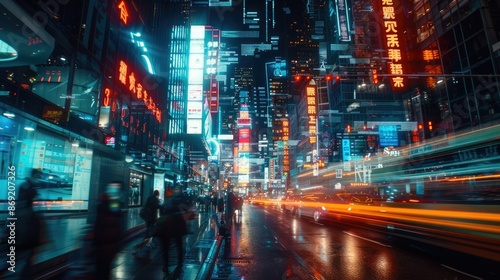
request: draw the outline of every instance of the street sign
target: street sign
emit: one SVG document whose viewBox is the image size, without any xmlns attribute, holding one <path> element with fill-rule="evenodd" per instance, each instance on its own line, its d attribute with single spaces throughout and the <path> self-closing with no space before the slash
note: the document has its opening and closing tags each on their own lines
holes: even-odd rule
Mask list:
<svg viewBox="0 0 500 280">
<path fill-rule="evenodd" d="M 341 169 L 337 169 L 336 172 L 336 178 L 342 178 L 343 172 L 343 170 Z"/>
</svg>

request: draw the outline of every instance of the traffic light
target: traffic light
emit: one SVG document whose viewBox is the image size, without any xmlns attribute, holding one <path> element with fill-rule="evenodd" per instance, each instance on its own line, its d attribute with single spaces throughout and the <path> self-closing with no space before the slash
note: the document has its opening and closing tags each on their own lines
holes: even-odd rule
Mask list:
<svg viewBox="0 0 500 280">
<path fill-rule="evenodd" d="M 433 127 L 432 125 L 432 121 L 429 121 L 428 123 L 428 127 L 429 131 L 432 131 Z"/>
<path fill-rule="evenodd" d="M 325 80 L 328 81 L 332 81 L 333 77 L 331 74 L 327 74 L 325 77 Z"/>
<path fill-rule="evenodd" d="M 335 78 L 337 82 L 340 82 L 341 79 L 340 76 L 337 75 Z"/>
<path fill-rule="evenodd" d="M 378 76 L 376 68 L 375 70 L 374 68 L 371 72 L 371 77 L 373 84 L 378 84 Z"/>
<path fill-rule="evenodd" d="M 299 75 L 295 75 L 294 78 L 295 81 L 298 82 L 301 80 L 301 76 Z"/>
</svg>

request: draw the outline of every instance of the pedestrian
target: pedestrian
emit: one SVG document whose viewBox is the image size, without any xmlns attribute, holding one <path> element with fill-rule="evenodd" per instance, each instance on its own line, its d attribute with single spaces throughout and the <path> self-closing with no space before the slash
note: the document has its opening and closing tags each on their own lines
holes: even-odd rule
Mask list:
<svg viewBox="0 0 500 280">
<path fill-rule="evenodd" d="M 229 192 L 228 190 L 226 205 L 227 206 L 226 219 L 228 222 L 232 222 L 235 210 L 235 202 L 236 198 L 232 190 L 230 190 Z"/>
<path fill-rule="evenodd" d="M 220 194 L 217 200 L 217 217 L 219 221 L 221 221 L 223 217 L 224 208 L 225 206 L 224 199 Z"/>
<path fill-rule="evenodd" d="M 205 210 L 205 212 L 209 213 L 208 212 L 210 211 L 211 199 L 209 195 L 207 194 L 203 196 L 203 202 Z"/>
<path fill-rule="evenodd" d="M 218 200 L 217 195 L 213 194 L 212 193 L 211 200 L 211 211 L 216 212 L 217 210 L 217 202 Z"/>
<path fill-rule="evenodd" d="M 16 263 L 13 271 L 9 270 L 0 278 L 5 279 L 34 279 L 33 262 L 40 246 L 46 242 L 45 228 L 45 224 L 41 215 L 34 210 L 33 203 L 38 195 L 37 186 L 41 177 L 41 170 L 33 169 L 29 177 L 21 184 L 16 202 L 15 215 L 17 219 L 15 225 L 16 238 L 15 241 L 15 250 Z"/>
<path fill-rule="evenodd" d="M 169 252 L 170 242 L 173 240 L 177 249 L 177 265 L 174 271 L 175 274 L 179 274 L 182 270 L 184 259 L 184 253 L 183 238 L 187 233 L 186 213 L 190 210 L 190 205 L 185 205 L 182 195 L 176 195 L 171 198 L 166 200 L 163 205 L 161 216 L 156 225 L 155 229 L 154 236 L 159 238 L 161 240 L 162 252 L 164 259 L 163 272 L 167 275 L 170 273 L 169 268 Z"/>
<path fill-rule="evenodd" d="M 140 217 L 145 221 L 146 229 L 145 234 L 145 238 L 141 242 L 133 247 L 137 250 L 141 250 L 146 245 L 151 242 L 151 239 L 153 235 L 154 227 L 157 221 L 161 205 L 160 204 L 160 198 L 159 200 L 160 193 L 158 190 L 154 190 L 153 195 L 147 198 L 145 205 L 140 211 Z"/>
<path fill-rule="evenodd" d="M 238 212 L 238 216 L 241 216 L 242 214 L 243 198 L 239 197 L 235 197 L 235 208 Z"/>
<path fill-rule="evenodd" d="M 94 242 L 96 267 L 94 279 L 110 279 L 111 273 L 112 263 L 119 250 L 123 237 L 125 216 L 122 210 L 122 205 L 121 196 L 124 184 L 118 180 L 107 185 L 104 193 L 99 197 L 97 207 L 95 224 L 94 225 Z"/>
</svg>

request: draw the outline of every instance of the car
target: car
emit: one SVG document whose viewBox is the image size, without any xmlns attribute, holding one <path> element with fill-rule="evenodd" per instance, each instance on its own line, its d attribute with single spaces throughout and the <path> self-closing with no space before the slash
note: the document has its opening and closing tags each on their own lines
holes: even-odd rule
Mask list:
<svg viewBox="0 0 500 280">
<path fill-rule="evenodd" d="M 332 213 L 330 206 L 333 203 L 335 203 L 335 199 L 336 197 L 329 194 L 321 193 L 315 193 L 311 194 L 306 194 L 301 196 L 298 205 L 296 212 L 297 217 L 302 218 L 307 218 L 312 219 L 316 222 L 320 222 L 328 220 Z"/>
<path fill-rule="evenodd" d="M 380 205 L 380 201 L 379 201 L 369 194 L 363 194 L 340 192 L 342 193 L 318 193 L 308 194 L 301 196 L 296 213 L 298 217 L 312 219 L 316 222 L 324 222 L 333 220 L 335 216 L 343 212 L 342 211 L 343 207 L 338 207 L 344 205 L 346 209 L 351 209 L 352 205 L 364 205 L 369 206 Z"/>
<path fill-rule="evenodd" d="M 44 188 L 65 188 L 71 186 L 66 178 L 62 175 L 57 174 L 53 173 L 41 173 L 40 178 L 38 178 L 37 187 Z"/>
<path fill-rule="evenodd" d="M 299 203 L 301 196 L 296 194 L 292 194 L 285 196 L 281 201 L 281 209 L 285 212 L 293 214 L 296 214 L 297 210 L 299 206 Z"/>
<path fill-rule="evenodd" d="M 380 205 L 380 200 L 376 199 L 372 195 L 363 193 L 338 193 L 337 196 L 341 198 L 342 201 L 344 201 L 349 204 L 354 205 L 367 205 L 369 206 Z"/>
</svg>

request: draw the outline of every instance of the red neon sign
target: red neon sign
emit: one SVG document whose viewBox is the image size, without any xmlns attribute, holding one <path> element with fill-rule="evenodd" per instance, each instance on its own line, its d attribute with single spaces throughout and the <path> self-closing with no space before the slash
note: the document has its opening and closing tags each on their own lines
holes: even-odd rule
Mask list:
<svg viewBox="0 0 500 280">
<path fill-rule="evenodd" d="M 106 106 L 110 106 L 111 100 L 110 101 L 111 90 L 109 88 L 105 88 L 104 91 L 103 105 Z"/>
<path fill-rule="evenodd" d="M 131 95 L 136 98 L 143 101 L 149 111 L 152 112 L 158 122 L 161 124 L 162 112 L 156 104 L 152 97 L 148 93 L 141 83 L 138 83 L 134 72 L 130 71 L 128 65 L 124 61 L 120 61 L 119 66 L 119 81 L 129 90 Z"/>
<path fill-rule="evenodd" d="M 122 1 L 118 4 L 118 8 L 120 12 L 120 18 L 124 24 L 127 24 L 129 15 L 128 10 L 124 1 Z"/>
</svg>

